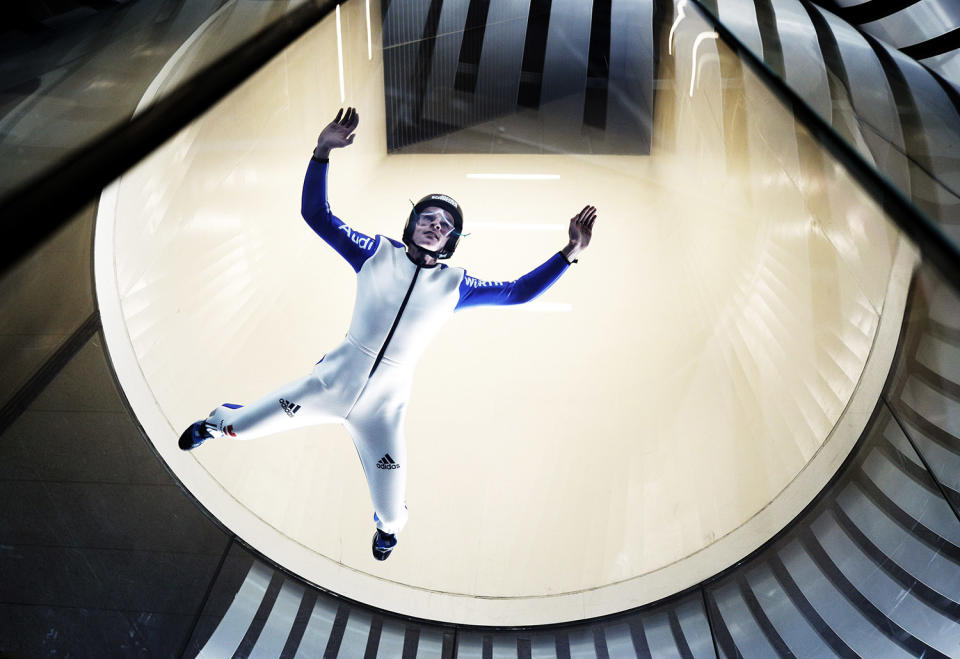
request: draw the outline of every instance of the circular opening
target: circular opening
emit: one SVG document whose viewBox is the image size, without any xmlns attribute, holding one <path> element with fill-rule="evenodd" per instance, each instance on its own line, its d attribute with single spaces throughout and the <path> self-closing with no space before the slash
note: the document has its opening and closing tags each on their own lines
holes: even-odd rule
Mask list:
<svg viewBox="0 0 960 659">
<path fill-rule="evenodd" d="M 487 280 L 511 280 L 539 265 L 566 244 L 568 220 L 587 203 L 600 209 L 593 244 L 543 296 L 523 306 L 465 309 L 445 325 L 418 363 L 406 419 L 409 522 L 390 561 L 379 563 L 370 556 L 373 505 L 349 433 L 335 422 L 245 442 L 218 439 L 189 454 L 176 450 L 178 433 L 222 402 L 249 403 L 310 372 L 315 362 L 343 341 L 354 304 L 356 273 L 300 219 L 301 185 L 316 135 L 339 107 L 336 22 L 331 16 L 105 192 L 98 217 L 96 253 L 97 290 L 111 357 L 132 407 L 163 458 L 201 503 L 252 546 L 313 583 L 370 604 L 419 617 L 480 624 L 530 624 L 578 619 L 630 608 L 676 592 L 730 565 L 781 529 L 820 489 L 861 432 L 877 398 L 895 346 L 912 254 L 880 217 L 840 218 L 830 227 L 815 222 L 801 190 L 760 144 L 748 156 L 771 164 L 770 174 L 733 184 L 708 147 L 723 157 L 724 137 L 693 130 L 701 119 L 674 105 L 654 122 L 678 139 L 648 156 L 578 155 L 386 155 L 382 58 L 376 50 L 368 60 L 362 4 L 343 5 L 344 72 L 349 104 L 361 108 L 356 143 L 332 156 L 329 199 L 335 213 L 358 231 L 400 238 L 410 201 L 440 190 L 463 204 L 467 233 L 448 265 Z M 227 20 L 210 22 L 176 57 L 151 89 L 171 83 L 194 49 L 230 26 Z M 709 70 L 700 72 L 702 94 L 712 94 Z"/>
</svg>

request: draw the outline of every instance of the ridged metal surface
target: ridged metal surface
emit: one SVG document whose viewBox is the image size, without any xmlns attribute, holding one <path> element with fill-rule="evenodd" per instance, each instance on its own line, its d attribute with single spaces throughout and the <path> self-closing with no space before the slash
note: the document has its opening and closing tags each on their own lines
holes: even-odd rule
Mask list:
<svg viewBox="0 0 960 659">
<path fill-rule="evenodd" d="M 873 36 L 915 58 L 950 82 L 960 88 L 960 5 L 952 0 L 868 0 L 859 2 L 855 0 L 814 0 L 821 6 L 837 12 L 840 16 L 868 34 Z"/>
<path fill-rule="evenodd" d="M 622 0 L 599 0 L 594 4 L 570 0 L 538 0 L 518 3 L 505 0 L 475 0 L 468 2 L 415 1 L 382 3 L 387 148 L 390 153 L 588 153 L 649 154 L 652 105 L 653 56 L 651 3 Z"/>
<path fill-rule="evenodd" d="M 955 244 L 960 244 L 960 168 L 957 161 L 960 150 L 960 92 L 897 49 L 860 32 L 842 18 L 806 0 L 778 0 L 756 3 L 757 25 L 743 20 L 739 0 L 716 0 L 716 14 L 748 48 L 783 78 L 815 111 L 934 221 Z M 766 28 L 759 45 L 756 39 L 758 26 Z M 821 84 L 821 71 L 825 71 L 828 85 Z M 736 13 L 742 18 L 729 20 Z"/>
</svg>

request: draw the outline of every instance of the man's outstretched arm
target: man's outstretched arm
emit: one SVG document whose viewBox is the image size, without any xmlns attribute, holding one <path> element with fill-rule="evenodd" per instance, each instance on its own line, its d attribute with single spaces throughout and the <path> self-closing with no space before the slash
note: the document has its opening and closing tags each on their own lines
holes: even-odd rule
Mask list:
<svg viewBox="0 0 960 659">
<path fill-rule="evenodd" d="M 525 303 L 533 299 L 553 285 L 572 263 L 576 262 L 576 258 L 589 244 L 592 234 L 592 229 L 596 219 L 596 207 L 588 206 L 571 219 L 568 232 L 570 241 L 564 248 L 534 270 L 513 281 L 503 282 L 482 280 L 466 275 L 460 286 L 460 299 L 456 309 L 480 305 L 508 305 Z"/>
<path fill-rule="evenodd" d="M 332 213 L 327 198 L 327 174 L 331 149 L 345 147 L 352 143 L 355 136 L 353 132 L 358 124 L 358 114 L 354 108 L 348 108 L 345 114 L 341 108 L 334 120 L 325 127 L 318 138 L 318 143 L 307 169 L 303 187 L 301 213 L 308 225 L 329 244 L 358 272 L 363 264 L 375 249 L 375 239 L 353 230 Z"/>
</svg>

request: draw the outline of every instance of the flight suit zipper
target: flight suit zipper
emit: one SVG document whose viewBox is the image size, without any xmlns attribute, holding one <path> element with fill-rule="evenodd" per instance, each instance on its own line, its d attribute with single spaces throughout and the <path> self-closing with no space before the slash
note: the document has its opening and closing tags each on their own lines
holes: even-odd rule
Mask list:
<svg viewBox="0 0 960 659">
<path fill-rule="evenodd" d="M 390 341 L 397 327 L 410 296 L 422 266 L 418 264 L 410 284 L 392 325 L 376 358 L 368 377 L 368 379 L 372 377 L 383 357 Z"/>
</svg>

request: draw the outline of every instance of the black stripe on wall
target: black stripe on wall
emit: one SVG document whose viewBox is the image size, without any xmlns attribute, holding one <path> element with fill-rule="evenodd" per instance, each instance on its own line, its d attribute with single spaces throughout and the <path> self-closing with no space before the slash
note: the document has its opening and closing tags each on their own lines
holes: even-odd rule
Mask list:
<svg viewBox="0 0 960 659">
<path fill-rule="evenodd" d="M 904 411 L 895 408 L 889 397 L 885 397 L 888 409 L 896 425 L 911 446 L 930 477 L 940 491 L 942 496 L 947 502 L 954 515 L 960 520 L 960 494 L 950 487 L 946 487 L 940 480 L 937 472 L 931 466 L 925 455 L 921 450 L 921 445 L 925 445 L 929 442 L 922 434 L 918 436 L 913 432 L 909 432 L 906 424 L 901 417 Z M 914 353 L 921 337 L 920 332 L 916 330 L 915 334 Z M 902 383 L 898 386 L 903 387 Z"/>
<path fill-rule="evenodd" d="M 936 424 L 927 419 L 923 414 L 915 410 L 901 399 L 893 401 L 895 411 L 919 431 L 923 434 L 925 438 L 937 444 L 944 449 L 955 455 L 960 457 L 960 439 L 949 433 Z"/>
<path fill-rule="evenodd" d="M 84 347 L 101 327 L 99 312 L 95 310 L 44 363 L 34 374 L 10 399 L 0 410 L 0 433 L 4 432 L 29 406 L 79 350 Z"/>
<path fill-rule="evenodd" d="M 941 498 L 941 494 L 938 490 L 929 472 L 924 468 L 916 464 L 885 438 L 881 438 L 874 449 L 882 455 L 890 462 L 895 465 L 899 471 L 907 476 L 916 484 L 924 489 L 930 498 Z"/>
<path fill-rule="evenodd" d="M 793 654 L 770 620 L 749 584 L 745 576 L 741 574 L 736 581 L 741 596 L 754 619 L 769 643 L 775 649 L 779 656 L 788 657 Z"/>
<path fill-rule="evenodd" d="M 911 535 L 932 550 L 955 564 L 960 566 L 960 549 L 915 518 L 903 509 L 885 493 L 868 477 L 861 471 L 855 477 L 854 483 L 875 506 L 883 511 L 887 516 L 901 527 L 905 534 Z"/>
<path fill-rule="evenodd" d="M 861 593 L 833 561 L 808 526 L 800 534 L 800 541 L 823 575 L 844 597 L 854 607 L 871 623 L 878 632 L 895 643 L 901 648 L 915 656 L 932 657 L 947 659 L 946 655 L 929 646 L 884 614 L 877 606 Z"/>
<path fill-rule="evenodd" d="M 960 90 L 945 79 L 942 75 L 931 69 L 928 69 L 951 102 L 958 116 L 960 116 Z"/>
<path fill-rule="evenodd" d="M 926 326 L 925 330 L 932 336 L 954 344 L 956 346 L 960 346 L 960 328 L 950 326 L 942 323 L 932 318 L 928 318 L 924 320 Z"/>
<path fill-rule="evenodd" d="M 940 55 L 960 48 L 960 26 L 951 31 L 934 38 L 913 45 L 900 48 L 901 52 L 915 59 L 919 60 Z"/>
<path fill-rule="evenodd" d="M 830 8 L 835 14 L 849 23 L 860 24 L 871 22 L 894 14 L 912 5 L 916 4 L 921 0 L 872 0 L 850 7 L 842 7 L 835 3 Z"/>
<path fill-rule="evenodd" d="M 421 40 L 419 46 L 414 78 L 415 98 L 415 107 L 412 120 L 418 123 L 422 120 L 423 107 L 425 100 L 426 89 L 428 85 L 433 63 L 433 56 L 436 44 L 436 40 L 443 0 L 432 0 L 425 21 Z"/>
<path fill-rule="evenodd" d="M 850 84 L 848 76 L 835 35 L 826 20 L 817 7 L 805 2 L 803 4 L 815 30 L 823 60 L 828 72 L 828 83 L 832 102 L 831 106 L 833 111 L 831 121 L 832 125 L 851 144 L 855 143 L 848 131 L 841 115 L 843 104 L 838 103 L 839 98 L 845 100 L 852 106 L 852 98 L 850 92 Z"/>
<path fill-rule="evenodd" d="M 349 607 L 345 604 L 340 604 L 332 626 L 331 632 L 324 653 L 324 658 L 337 656 L 342 642 L 345 629 L 349 615 Z"/>
<path fill-rule="evenodd" d="M 894 57 L 879 40 L 864 33 L 865 38 L 873 50 L 884 72 L 894 98 L 903 136 L 906 155 L 910 163 L 908 170 L 910 181 L 910 198 L 914 204 L 934 220 L 939 220 L 941 216 L 939 206 L 930 200 L 937 199 L 938 195 L 935 189 L 937 184 L 950 188 L 938 181 L 934 175 L 927 142 L 927 132 L 920 117 L 920 112 L 909 83 L 897 64 Z"/>
<path fill-rule="evenodd" d="M 317 592 L 312 589 L 308 589 L 304 594 L 287 639 L 281 653 L 281 659 L 294 657 L 299 647 L 316 603 L 318 597 Z"/>
<path fill-rule="evenodd" d="M 712 593 L 705 593 L 707 614 L 713 634 L 714 640 L 719 650 L 722 650 L 723 654 L 729 657 L 742 657 L 742 655 L 737 647 L 731 634 L 722 616 L 715 599 Z"/>
<path fill-rule="evenodd" d="M 606 124 L 611 38 L 611 0 L 593 0 L 591 27 L 583 119 L 583 123 L 601 129 L 605 129 Z"/>
<path fill-rule="evenodd" d="M 530 0 L 530 2 L 517 100 L 517 105 L 535 109 L 539 109 L 548 32 L 552 0 Z"/>
<path fill-rule="evenodd" d="M 931 608 L 942 613 L 953 620 L 960 620 L 960 605 L 941 594 L 909 573 L 878 547 L 849 517 L 834 499 L 829 509 L 837 524 L 843 531 L 876 566 L 899 584 L 902 588 Z"/>
<path fill-rule="evenodd" d="M 274 605 L 285 577 L 277 570 L 273 575 L 264 596 L 252 621 L 233 656 L 237 658 L 245 658 L 250 654 L 264 627 L 268 616 Z"/>
<path fill-rule="evenodd" d="M 447 630 L 443 632 L 441 654 L 442 659 L 453 659 L 457 651 L 458 639 L 458 634 L 453 630 Z"/>
<path fill-rule="evenodd" d="M 364 654 L 364 659 L 376 659 L 378 652 L 380 639 L 382 631 L 383 621 L 382 616 L 376 615 L 372 619 L 367 641 L 366 648 Z"/>
<path fill-rule="evenodd" d="M 824 642 L 839 656 L 846 658 L 854 658 L 859 657 L 837 634 L 826 622 L 803 594 L 779 557 L 775 555 L 766 561 L 778 583 L 794 606 L 803 616 Z"/>
<path fill-rule="evenodd" d="M 470 0 L 467 15 L 465 28 L 461 44 L 454 87 L 459 91 L 470 93 L 475 93 L 490 3 L 490 0 Z"/>
<path fill-rule="evenodd" d="M 692 652 L 687 642 L 678 618 L 677 611 L 675 609 L 668 611 L 668 619 L 672 634 L 678 650 L 683 659 L 694 659 Z"/>
<path fill-rule="evenodd" d="M 774 9 L 771 0 L 755 0 L 755 5 L 762 46 L 764 63 L 778 75 L 782 80 L 786 79 L 782 47 L 779 35 L 779 30 Z"/>
<path fill-rule="evenodd" d="M 641 619 L 637 618 L 629 620 L 628 624 L 630 631 L 632 641 L 637 657 L 641 658 L 648 659 L 652 656 L 650 650 Z"/>
<path fill-rule="evenodd" d="M 420 629 L 415 627 L 410 626 L 405 629 L 402 655 L 402 659 L 415 659 L 418 649 L 420 633 Z"/>
<path fill-rule="evenodd" d="M 910 359 L 909 369 L 911 376 L 924 383 L 948 399 L 955 405 L 960 405 L 960 385 L 914 359 Z"/>
<path fill-rule="evenodd" d="M 594 647 L 597 659 L 610 659 L 605 637 L 602 627 L 597 626 L 593 628 Z"/>
</svg>

